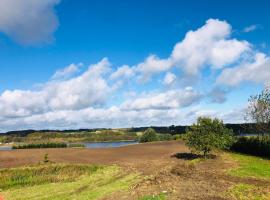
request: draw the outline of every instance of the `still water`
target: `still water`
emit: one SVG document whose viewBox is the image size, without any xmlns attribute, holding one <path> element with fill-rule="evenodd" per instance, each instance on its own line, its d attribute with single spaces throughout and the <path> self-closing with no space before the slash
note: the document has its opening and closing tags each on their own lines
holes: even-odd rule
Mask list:
<svg viewBox="0 0 270 200">
<path fill-rule="evenodd" d="M 85 144 L 86 148 L 107 148 L 118 147 L 125 146 L 133 144 L 138 144 L 138 142 L 136 141 L 118 141 L 114 142 L 96 142 L 82 143 Z"/>
<path fill-rule="evenodd" d="M 86 148 L 112 148 L 124 146 L 135 144 L 139 144 L 138 143 L 137 141 L 117 141 L 113 142 L 86 142 L 81 144 L 84 144 Z M 12 147 L 10 146 L 0 146 L 0 151 L 8 151 L 12 150 Z"/>
</svg>

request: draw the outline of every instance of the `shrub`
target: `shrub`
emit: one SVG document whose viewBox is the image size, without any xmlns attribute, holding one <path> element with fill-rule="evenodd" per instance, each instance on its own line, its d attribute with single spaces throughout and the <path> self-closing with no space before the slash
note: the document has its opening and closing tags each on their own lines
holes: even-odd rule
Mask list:
<svg viewBox="0 0 270 200">
<path fill-rule="evenodd" d="M 227 149 L 230 147 L 234 140 L 234 138 L 232 130 L 225 127 L 222 121 L 217 119 L 205 118 L 200 117 L 199 119 L 198 117 L 197 123 L 192 125 L 188 131 L 187 129 L 187 133 L 184 139 L 185 139 L 186 144 L 192 151 L 196 152 L 201 153 L 205 156 L 211 152 L 212 150 L 221 149 Z"/>
<path fill-rule="evenodd" d="M 154 129 L 150 128 L 148 128 L 141 137 L 140 139 L 140 143 L 143 143 L 157 141 L 159 139 L 157 134 L 156 133 Z"/>
<path fill-rule="evenodd" d="M 15 145 L 11 148 L 16 149 L 28 149 L 43 148 L 66 148 L 67 146 L 67 144 L 65 143 L 54 143 L 50 142 L 52 143 L 35 143 L 27 144 L 19 145 Z"/>
<path fill-rule="evenodd" d="M 265 156 L 270 157 L 270 137 L 269 135 L 264 135 L 266 136 L 245 137 L 241 137 L 231 146 L 231 150 L 238 152 L 254 155 L 259 156 Z"/>
<path fill-rule="evenodd" d="M 43 162 L 46 163 L 50 162 L 49 161 L 48 153 L 47 152 L 44 156 Z"/>
<path fill-rule="evenodd" d="M 174 141 L 175 140 L 179 140 L 183 139 L 184 134 L 176 134 L 174 135 L 173 136 Z"/>
<path fill-rule="evenodd" d="M 168 141 L 173 140 L 173 136 L 170 134 L 159 134 L 158 137 L 159 141 Z"/>
</svg>

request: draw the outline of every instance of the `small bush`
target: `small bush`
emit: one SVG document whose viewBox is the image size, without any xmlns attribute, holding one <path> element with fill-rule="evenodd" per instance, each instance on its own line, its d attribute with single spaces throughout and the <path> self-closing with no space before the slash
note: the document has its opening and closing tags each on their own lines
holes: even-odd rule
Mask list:
<svg viewBox="0 0 270 200">
<path fill-rule="evenodd" d="M 175 140 L 179 140 L 183 139 L 184 134 L 176 134 L 174 135 L 173 136 L 174 141 Z"/>
<path fill-rule="evenodd" d="M 231 150 L 238 152 L 254 155 L 259 156 L 265 156 L 270 157 L 270 136 L 268 135 L 266 136 L 247 137 L 241 137 L 231 146 Z"/>
<path fill-rule="evenodd" d="M 67 146 L 67 144 L 65 143 L 31 143 L 31 144 L 15 145 L 11 148 L 16 149 L 29 149 L 44 148 L 66 148 Z"/>
<path fill-rule="evenodd" d="M 159 139 L 157 134 L 154 129 L 150 128 L 148 128 L 141 137 L 140 139 L 140 143 L 144 143 L 149 142 L 158 141 L 158 139 Z"/>
<path fill-rule="evenodd" d="M 47 152 L 44 156 L 43 162 L 46 163 L 50 162 L 49 161 L 48 153 Z"/>
<path fill-rule="evenodd" d="M 158 137 L 159 141 L 168 141 L 173 140 L 173 136 L 170 134 L 159 134 Z"/>
</svg>

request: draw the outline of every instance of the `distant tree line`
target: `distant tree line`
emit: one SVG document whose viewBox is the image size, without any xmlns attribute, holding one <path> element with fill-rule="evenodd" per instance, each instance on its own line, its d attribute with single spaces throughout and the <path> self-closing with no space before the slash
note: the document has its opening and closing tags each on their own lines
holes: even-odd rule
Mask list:
<svg viewBox="0 0 270 200">
<path fill-rule="evenodd" d="M 31 130 L 33 129 L 27 130 L 11 131 L 4 133 L 0 133 L 2 135 L 7 135 L 21 137 L 25 137 L 30 134 L 35 133 L 73 133 L 90 132 L 94 132 L 100 130 L 111 130 L 109 129 L 101 128 L 99 129 L 79 129 L 59 130 Z M 169 126 L 164 126 L 138 127 L 133 127 L 127 130 L 130 132 L 143 132 L 150 128 L 154 129 L 157 133 L 166 134 L 176 135 L 177 134 L 184 134 L 189 127 L 190 129 L 190 126 L 186 126 L 182 125 L 176 126 L 173 125 Z M 231 129 L 235 135 L 248 134 L 254 134 L 256 129 L 257 125 L 256 123 L 245 123 L 241 124 L 225 124 L 225 127 Z"/>
</svg>

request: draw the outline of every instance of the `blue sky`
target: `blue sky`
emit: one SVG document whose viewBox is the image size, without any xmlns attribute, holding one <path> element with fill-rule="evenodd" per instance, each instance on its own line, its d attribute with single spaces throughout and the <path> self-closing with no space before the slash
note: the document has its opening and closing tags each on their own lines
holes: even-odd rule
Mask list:
<svg viewBox="0 0 270 200">
<path fill-rule="evenodd" d="M 175 0 L 123 1 L 46 0 L 39 2 L 28 0 L 22 2 L 18 0 L 0 0 L 0 109 L 0 131 L 29 128 L 61 128 L 123 127 L 151 125 L 191 124 L 200 115 L 222 118 L 226 122 L 242 122 L 248 96 L 256 93 L 269 84 L 270 70 L 270 24 L 269 1 L 227 1 L 223 0 L 179 1 Z"/>
</svg>

